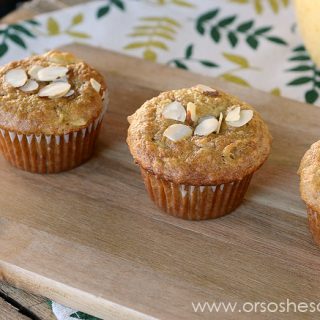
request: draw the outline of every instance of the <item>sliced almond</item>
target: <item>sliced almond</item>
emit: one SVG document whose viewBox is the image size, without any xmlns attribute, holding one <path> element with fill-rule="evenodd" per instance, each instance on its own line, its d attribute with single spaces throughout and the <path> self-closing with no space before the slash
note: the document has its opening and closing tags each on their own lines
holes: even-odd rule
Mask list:
<svg viewBox="0 0 320 320">
<path fill-rule="evenodd" d="M 200 118 L 198 122 L 199 124 L 205 120 L 213 118 L 215 116 L 209 115 L 205 116 L 204 116 Z"/>
<path fill-rule="evenodd" d="M 61 97 L 68 93 L 68 90 L 69 92 L 71 86 L 69 83 L 63 82 L 54 82 L 40 89 L 39 93 L 37 94 L 41 97 L 43 97 L 56 98 Z"/>
<path fill-rule="evenodd" d="M 21 68 L 17 68 L 15 69 L 9 70 L 5 75 L 5 81 L 12 86 L 18 88 L 16 87 L 20 87 L 24 85 L 28 79 L 26 72 L 22 69 Z"/>
<path fill-rule="evenodd" d="M 62 77 L 61 77 L 54 80 L 51 82 L 68 82 L 68 77 L 66 76 Z"/>
<path fill-rule="evenodd" d="M 240 106 L 237 106 L 233 108 L 228 112 L 225 120 L 228 121 L 238 121 L 240 118 Z"/>
<path fill-rule="evenodd" d="M 30 74 L 31 79 L 38 80 L 39 80 L 38 76 L 38 72 L 42 69 L 43 69 L 43 67 L 39 65 L 33 65 L 28 71 L 29 76 Z"/>
<path fill-rule="evenodd" d="M 189 126 L 181 124 L 174 124 L 170 126 L 164 131 L 163 135 L 172 141 L 176 142 L 187 138 L 191 136 L 192 134 L 192 130 Z"/>
<path fill-rule="evenodd" d="M 196 106 L 193 102 L 189 102 L 187 105 L 187 116 L 188 122 L 197 122 L 198 118 L 196 111 Z"/>
<path fill-rule="evenodd" d="M 184 122 L 186 118 L 186 111 L 182 104 L 180 102 L 176 101 L 170 103 L 163 108 L 162 114 L 165 119 L 169 119 L 176 120 L 182 122 Z"/>
<path fill-rule="evenodd" d="M 68 70 L 68 68 L 60 66 L 48 66 L 50 67 L 46 67 L 39 70 L 37 74 L 39 80 L 42 81 L 52 81 L 65 76 L 67 74 Z"/>
<path fill-rule="evenodd" d="M 206 94 L 213 96 L 214 96 L 218 95 L 218 91 L 208 86 L 201 84 L 199 84 L 195 87 L 203 93 Z"/>
<path fill-rule="evenodd" d="M 68 91 L 65 95 L 65 97 L 73 96 L 72 95 L 76 92 L 72 89 Z"/>
<path fill-rule="evenodd" d="M 211 117 L 201 121 L 195 129 L 194 134 L 195 135 L 202 136 L 206 136 L 217 130 L 219 124 L 218 120 L 214 117 Z"/>
<path fill-rule="evenodd" d="M 91 78 L 90 81 L 91 84 L 94 89 L 98 92 L 100 92 L 101 86 L 101 84 L 97 81 L 95 79 Z"/>
<path fill-rule="evenodd" d="M 67 52 L 54 51 L 50 51 L 52 52 L 47 53 L 47 57 L 48 61 L 59 64 L 64 65 L 75 63 L 77 61 L 76 57 L 72 54 Z"/>
<path fill-rule="evenodd" d="M 218 127 L 216 130 L 216 132 L 218 135 L 220 131 L 223 118 L 223 114 L 224 113 L 220 112 L 219 120 Z"/>
<path fill-rule="evenodd" d="M 253 117 L 253 111 L 251 110 L 241 110 L 240 113 L 240 119 L 237 121 L 229 121 L 226 123 L 230 126 L 235 127 L 240 127 L 248 123 Z"/>
<path fill-rule="evenodd" d="M 35 80 L 29 79 L 23 86 L 19 88 L 21 91 L 26 92 L 31 92 L 37 90 L 39 87 L 39 85 Z"/>
</svg>

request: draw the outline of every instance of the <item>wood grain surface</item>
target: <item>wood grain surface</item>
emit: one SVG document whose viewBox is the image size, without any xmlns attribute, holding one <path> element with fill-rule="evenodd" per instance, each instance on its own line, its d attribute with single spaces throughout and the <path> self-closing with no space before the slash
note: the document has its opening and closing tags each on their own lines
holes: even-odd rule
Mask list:
<svg viewBox="0 0 320 320">
<path fill-rule="evenodd" d="M 39 297 L 31 294 L 19 289 L 10 286 L 0 281 L 0 293 L 4 293 L 5 297 L 10 299 L 11 306 L 18 304 L 22 308 L 23 308 L 34 318 L 47 320 L 56 319 L 51 310 L 46 298 Z M 46 0 L 33 0 L 19 6 L 18 9 L 10 13 L 6 16 L 0 19 L 0 23 L 14 23 L 17 21 L 31 18 L 38 14 L 44 13 L 50 11 L 61 9 L 71 6 L 95 0 L 58 0 L 54 1 Z M 0 320 L 8 320 L 9 316 L 8 308 L 10 311 L 10 320 L 17 320 L 21 319 L 21 314 L 19 310 L 13 307 L 9 308 L 8 304 L 0 296 L 0 305 L 7 306 L 0 308 Z"/>
<path fill-rule="evenodd" d="M 3 320 L 27 320 L 31 318 L 29 318 L 21 314 L 10 304 L 1 299 L 0 302 L 0 319 Z"/>
<path fill-rule="evenodd" d="M 56 318 L 53 314 L 49 305 L 48 299 L 31 294 L 19 289 L 12 287 L 5 283 L 0 283 L 0 305 L 7 305 L 8 310 L 8 304 L 11 305 L 12 315 L 16 314 L 16 318 L 12 317 L 12 319 L 20 319 L 22 315 L 28 319 L 45 320 L 55 320 Z M 0 320 L 7 320 L 7 312 L 3 311 L 0 306 Z"/>
<path fill-rule="evenodd" d="M 20 171 L 11 167 L 1 158 L 0 163 L 0 278 L 16 286 L 50 298 L 76 309 L 109 319 L 213 319 L 214 314 L 193 312 L 191 302 L 206 301 L 236 301 L 240 303 L 248 301 L 317 301 L 320 293 L 320 251 L 312 242 L 307 228 L 305 208 L 299 197 L 297 171 L 300 159 L 311 143 L 318 139 L 320 110 L 315 107 L 286 99 L 274 97 L 256 90 L 239 87 L 214 79 L 120 55 L 100 49 L 75 45 L 63 48 L 74 52 L 100 70 L 107 78 L 110 87 L 111 101 L 94 158 L 83 166 L 69 172 L 55 175 L 38 175 Z M 134 164 L 125 143 L 127 125 L 126 118 L 146 100 L 156 95 L 162 90 L 190 86 L 198 83 L 203 83 L 224 89 L 251 103 L 260 111 L 270 128 L 274 140 L 271 158 L 254 177 L 243 205 L 231 215 L 216 220 L 197 222 L 185 221 L 168 216 L 157 209 L 147 196 L 138 169 Z M 306 313 L 282 314 L 286 319 L 313 319 L 314 315 Z M 250 319 L 276 319 L 275 313 L 250 315 Z M 223 313 L 222 319 L 234 319 L 234 313 Z M 248 319 L 248 314 L 238 313 L 236 319 Z"/>
</svg>

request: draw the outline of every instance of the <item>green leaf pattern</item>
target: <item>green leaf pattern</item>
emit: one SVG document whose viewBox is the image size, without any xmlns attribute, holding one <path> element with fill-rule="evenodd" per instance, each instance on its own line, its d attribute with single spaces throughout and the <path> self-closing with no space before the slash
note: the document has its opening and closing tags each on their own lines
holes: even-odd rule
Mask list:
<svg viewBox="0 0 320 320">
<path fill-rule="evenodd" d="M 105 16 L 109 13 L 112 8 L 115 8 L 121 11 L 125 11 L 125 5 L 123 0 L 108 0 L 106 5 L 99 7 L 96 13 L 96 17 L 99 19 Z"/>
<path fill-rule="evenodd" d="M 99 318 L 86 314 L 82 312 L 78 311 L 78 312 L 73 313 L 70 315 L 70 319 L 71 318 L 86 320 L 101 320 L 103 319 Z"/>
<path fill-rule="evenodd" d="M 297 76 L 286 84 L 289 86 L 300 86 L 305 89 L 304 96 L 305 102 L 312 104 L 318 101 L 320 93 L 320 70 L 312 61 L 303 45 L 300 45 L 292 49 L 292 56 L 288 59 L 290 62 L 295 64 L 295 66 L 288 69 L 287 72 L 293 73 L 293 72 L 297 74 Z"/>
<path fill-rule="evenodd" d="M 0 26 L 0 59 L 2 63 L 31 54 L 39 53 L 58 46 L 76 41 L 113 49 L 152 61 L 156 61 L 180 68 L 215 76 L 242 85 L 253 85 L 272 94 L 287 96 L 311 103 L 320 104 L 318 70 L 313 64 L 308 53 L 304 48 L 296 30 L 293 12 L 293 0 L 228 0 L 215 2 L 210 0 L 104 0 L 99 2 L 76 6 L 63 11 L 50 13 L 15 24 Z M 246 67 L 237 63 L 244 63 L 239 57 L 243 58 L 249 63 Z M 271 65 L 270 55 L 275 56 L 275 66 Z M 282 77 L 276 77 L 280 72 Z"/>
<path fill-rule="evenodd" d="M 202 59 L 194 57 L 194 44 L 190 44 L 185 48 L 185 52 L 183 57 L 173 59 L 168 62 L 168 65 L 172 65 L 177 67 L 181 69 L 189 70 L 188 66 L 193 64 L 196 63 L 205 67 L 210 68 L 214 68 L 219 67 L 219 65 L 213 61 L 208 60 L 206 59 Z"/>
<path fill-rule="evenodd" d="M 241 21 L 236 14 L 228 16 L 221 16 L 219 7 L 204 13 L 197 18 L 196 29 L 200 35 L 210 34 L 211 39 L 218 44 L 226 36 L 232 48 L 236 47 L 243 38 L 250 48 L 256 50 L 262 41 L 268 41 L 274 44 L 287 46 L 287 42 L 279 36 L 275 36 L 269 33 L 273 29 L 272 26 L 260 26 L 256 27 L 254 20 Z"/>
<path fill-rule="evenodd" d="M 29 20 L 21 23 L 17 23 L 6 26 L 2 28 L 0 26 L 0 59 L 9 52 L 9 47 L 13 45 L 23 49 L 27 49 L 28 47 L 26 43 L 25 38 L 34 38 L 36 37 L 34 33 L 31 25 L 35 25 L 33 20 Z"/>
</svg>

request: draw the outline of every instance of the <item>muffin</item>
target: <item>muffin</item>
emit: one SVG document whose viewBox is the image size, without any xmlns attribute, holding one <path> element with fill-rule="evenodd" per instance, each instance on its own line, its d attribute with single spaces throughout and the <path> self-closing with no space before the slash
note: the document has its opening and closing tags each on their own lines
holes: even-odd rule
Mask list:
<svg viewBox="0 0 320 320">
<path fill-rule="evenodd" d="M 38 173 L 55 173 L 73 168 L 83 163 L 92 155 L 101 124 L 107 105 L 105 98 L 107 88 L 103 78 L 99 73 L 84 62 L 78 59 L 71 53 L 56 51 L 51 51 L 43 55 L 35 56 L 19 61 L 11 62 L 0 69 L 0 147 L 5 158 L 16 167 L 28 171 Z"/>
<path fill-rule="evenodd" d="M 306 203 L 307 207 L 309 227 L 314 240 L 316 244 L 320 245 L 320 140 L 312 145 L 310 149 L 307 151 L 302 159 L 299 170 L 300 178 L 300 190 L 302 199 Z"/>
<path fill-rule="evenodd" d="M 128 131 L 127 143 L 135 162 L 139 165 L 146 188 L 152 200 L 162 209 L 173 216 L 191 220 L 199 220 L 220 217 L 229 213 L 238 207 L 243 199 L 253 174 L 266 160 L 270 152 L 271 138 L 267 127 L 259 115 L 252 107 L 232 96 L 204 85 L 199 85 L 191 88 L 163 92 L 157 97 L 145 102 L 128 120 L 130 124 Z"/>
</svg>

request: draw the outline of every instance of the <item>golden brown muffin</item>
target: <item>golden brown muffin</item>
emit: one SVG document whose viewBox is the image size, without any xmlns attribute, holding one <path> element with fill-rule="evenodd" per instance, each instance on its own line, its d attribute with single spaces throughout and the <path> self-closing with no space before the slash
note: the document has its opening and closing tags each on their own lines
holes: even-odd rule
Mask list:
<svg viewBox="0 0 320 320">
<path fill-rule="evenodd" d="M 103 110 L 102 94 L 106 89 L 106 85 L 102 76 L 95 70 L 89 66 L 83 61 L 79 60 L 70 53 L 64 53 L 57 51 L 51 51 L 43 55 L 30 57 L 24 60 L 12 62 L 0 69 L 0 127 L 7 130 L 17 131 L 27 134 L 32 133 L 55 134 L 60 134 L 77 130 L 81 127 L 84 127 L 98 117 Z M 47 67 L 50 66 L 64 67 L 68 68 L 66 81 L 72 86 L 69 88 L 75 92 L 71 95 L 52 99 L 39 96 L 39 91 L 53 81 L 42 81 L 36 80 L 39 86 L 38 89 L 26 92 L 14 87 L 6 81 L 5 75 L 9 71 L 17 68 L 22 69 L 27 73 L 35 66 Z M 90 83 L 90 79 L 94 79 L 101 84 L 101 88 L 98 93 Z"/>
<path fill-rule="evenodd" d="M 92 153 L 94 145 L 106 107 L 104 99 L 107 88 L 103 77 L 95 70 L 83 61 L 78 59 L 71 53 L 56 51 L 51 51 L 43 55 L 35 56 L 19 61 L 11 62 L 0 69 L 0 127 L 1 131 L 0 140 L 4 155 L 12 164 L 22 169 L 34 172 L 57 172 L 73 168 L 88 159 Z"/>
<path fill-rule="evenodd" d="M 315 242 L 320 246 L 320 140 L 312 145 L 310 149 L 307 151 L 302 159 L 299 170 L 300 178 L 300 189 L 302 200 L 307 204 L 309 226 Z"/>
<path fill-rule="evenodd" d="M 270 153 L 271 139 L 268 129 L 258 113 L 249 105 L 226 93 L 205 86 L 201 85 L 195 87 L 165 92 L 146 102 L 128 119 L 130 123 L 127 141 L 135 162 L 141 167 L 143 176 L 151 197 L 163 208 L 169 213 L 189 219 L 202 219 L 220 216 L 233 210 L 241 201 L 243 197 L 231 196 L 231 193 L 244 194 L 252 174 L 264 163 Z M 230 198 L 227 205 L 225 200 L 226 193 Z M 168 202 L 176 201 L 177 197 L 181 199 L 173 204 Z M 157 186 L 157 181 L 161 182 L 161 186 Z M 173 189 L 179 190 L 170 194 Z M 185 208 L 181 209 L 182 202 Z M 204 201 L 204 196 L 209 199 Z M 239 186 L 242 180 L 243 185 Z M 203 203 L 199 204 L 200 199 Z"/>
</svg>

